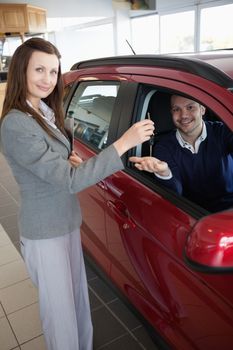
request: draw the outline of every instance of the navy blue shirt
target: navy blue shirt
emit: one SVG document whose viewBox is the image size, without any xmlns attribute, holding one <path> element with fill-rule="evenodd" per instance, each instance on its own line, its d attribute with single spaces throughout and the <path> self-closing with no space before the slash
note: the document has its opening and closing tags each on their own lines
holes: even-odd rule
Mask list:
<svg viewBox="0 0 233 350">
<path fill-rule="evenodd" d="M 207 138 L 200 144 L 198 153 L 194 154 L 188 149 L 181 147 L 176 137 L 176 131 L 173 132 L 163 137 L 154 148 L 153 156 L 168 163 L 168 165 L 172 172 L 172 178 L 168 180 L 164 180 L 157 178 L 158 182 L 173 190 L 177 193 L 185 197 L 198 204 L 202 207 L 212 212 L 220 211 L 233 206 L 233 134 L 222 122 L 205 122 L 207 130 Z"/>
</svg>

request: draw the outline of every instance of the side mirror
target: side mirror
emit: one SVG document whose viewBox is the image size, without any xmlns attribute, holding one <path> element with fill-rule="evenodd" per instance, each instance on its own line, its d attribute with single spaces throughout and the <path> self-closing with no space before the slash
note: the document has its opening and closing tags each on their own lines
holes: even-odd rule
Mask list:
<svg viewBox="0 0 233 350">
<path fill-rule="evenodd" d="M 233 271 L 233 210 L 223 212 L 204 217 L 199 221 L 197 223 L 188 237 L 185 248 L 185 257 L 191 268 L 204 272 L 214 272 Z"/>
</svg>

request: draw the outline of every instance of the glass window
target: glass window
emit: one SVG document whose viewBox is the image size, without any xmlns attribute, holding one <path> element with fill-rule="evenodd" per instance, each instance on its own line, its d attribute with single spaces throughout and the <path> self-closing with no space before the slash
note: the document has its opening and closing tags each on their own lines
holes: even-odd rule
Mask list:
<svg viewBox="0 0 233 350">
<path fill-rule="evenodd" d="M 151 15 L 147 16 L 132 18 L 131 20 L 132 42 L 132 46 L 136 54 L 154 54 L 159 52 L 159 22 L 158 15 Z"/>
<path fill-rule="evenodd" d="M 194 52 L 194 29 L 195 15 L 194 11 L 187 11 L 173 14 L 163 15 L 160 17 L 161 23 L 161 53 L 169 53 L 190 52 Z"/>
<path fill-rule="evenodd" d="M 119 87 L 119 83 L 115 82 L 84 82 L 80 83 L 69 105 L 67 113 L 67 117 L 74 116 L 74 137 L 79 138 L 95 147 L 99 149 L 103 149 L 107 145 L 108 131 L 112 115 L 114 106 Z"/>
<path fill-rule="evenodd" d="M 200 38 L 200 51 L 208 50 L 228 48 L 233 48 L 233 28 L 232 24 L 233 12 L 233 3 L 228 5 L 220 6 L 202 9 L 201 12 Z"/>
</svg>

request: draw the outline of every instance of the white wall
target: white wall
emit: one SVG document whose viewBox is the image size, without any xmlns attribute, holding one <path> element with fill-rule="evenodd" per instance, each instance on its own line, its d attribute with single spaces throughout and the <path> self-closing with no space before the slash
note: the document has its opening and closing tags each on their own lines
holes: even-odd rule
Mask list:
<svg viewBox="0 0 233 350">
<path fill-rule="evenodd" d="M 120 11 L 115 11 L 114 21 L 115 27 L 114 39 L 115 47 L 115 53 L 116 55 L 120 55 L 131 54 L 131 52 L 126 42 L 126 38 L 130 43 L 131 41 L 131 29 L 130 24 L 129 15 L 128 11 L 118 10 Z"/>
<path fill-rule="evenodd" d="M 56 45 L 60 52 L 62 57 L 61 60 L 61 64 L 62 72 L 69 70 L 73 64 L 79 61 L 101 57 L 114 56 L 115 54 L 114 44 L 113 37 L 113 28 L 112 23 L 107 23 L 102 26 L 90 27 L 77 30 L 66 30 L 55 32 L 52 36 L 52 32 L 49 36 L 48 39 Z"/>
</svg>

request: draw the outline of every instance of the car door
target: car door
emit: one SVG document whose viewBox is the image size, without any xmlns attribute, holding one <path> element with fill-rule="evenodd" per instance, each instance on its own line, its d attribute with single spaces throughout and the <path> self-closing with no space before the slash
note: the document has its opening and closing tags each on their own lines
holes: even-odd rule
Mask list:
<svg viewBox="0 0 233 350">
<path fill-rule="evenodd" d="M 70 90 L 70 97 L 66 97 L 69 101 L 66 105 L 66 118 L 73 118 L 74 150 L 84 161 L 99 152 L 106 147 L 108 141 L 110 124 L 117 122 L 117 111 L 116 102 L 118 99 L 118 94 L 120 87 L 119 81 L 98 81 L 97 77 L 89 79 L 82 76 L 82 80 L 88 79 L 88 81 L 82 81 Z M 106 209 L 105 192 L 105 186 L 104 181 L 100 181 L 97 185 L 92 186 L 81 192 L 78 195 L 81 206 L 83 220 L 81 228 L 82 242 L 86 249 L 97 259 L 99 264 L 105 271 L 108 275 L 110 266 L 107 248 L 106 249 L 107 242 L 105 226 L 105 213 Z"/>
<path fill-rule="evenodd" d="M 128 163 L 126 171 L 112 175 L 105 182 L 107 192 L 106 197 L 107 204 L 106 221 L 107 242 L 111 258 L 110 275 L 113 280 L 130 300 L 153 325 L 172 347 L 179 349 L 223 349 L 227 350 L 233 347 L 233 317 L 232 304 L 227 297 L 231 293 L 227 291 L 227 286 L 233 288 L 233 274 L 211 276 L 190 269 L 184 258 L 184 248 L 189 234 L 194 226 L 200 219 L 208 214 L 205 210 L 155 184 L 150 176 L 140 173 Z M 168 89 L 178 94 L 187 94 L 195 98 L 216 111 L 233 130 L 232 113 L 214 96 L 200 88 L 184 82 L 177 82 L 173 80 L 138 75 L 131 78 L 136 83 L 128 86 L 135 91 L 135 102 L 134 107 L 127 99 L 121 113 L 121 124 L 119 124 L 119 132 L 128 127 L 122 115 L 132 115 L 133 122 L 146 111 L 147 98 L 140 104 L 141 95 L 140 88 L 146 85 L 144 96 L 148 96 L 148 90 L 153 91 Z"/>
</svg>

